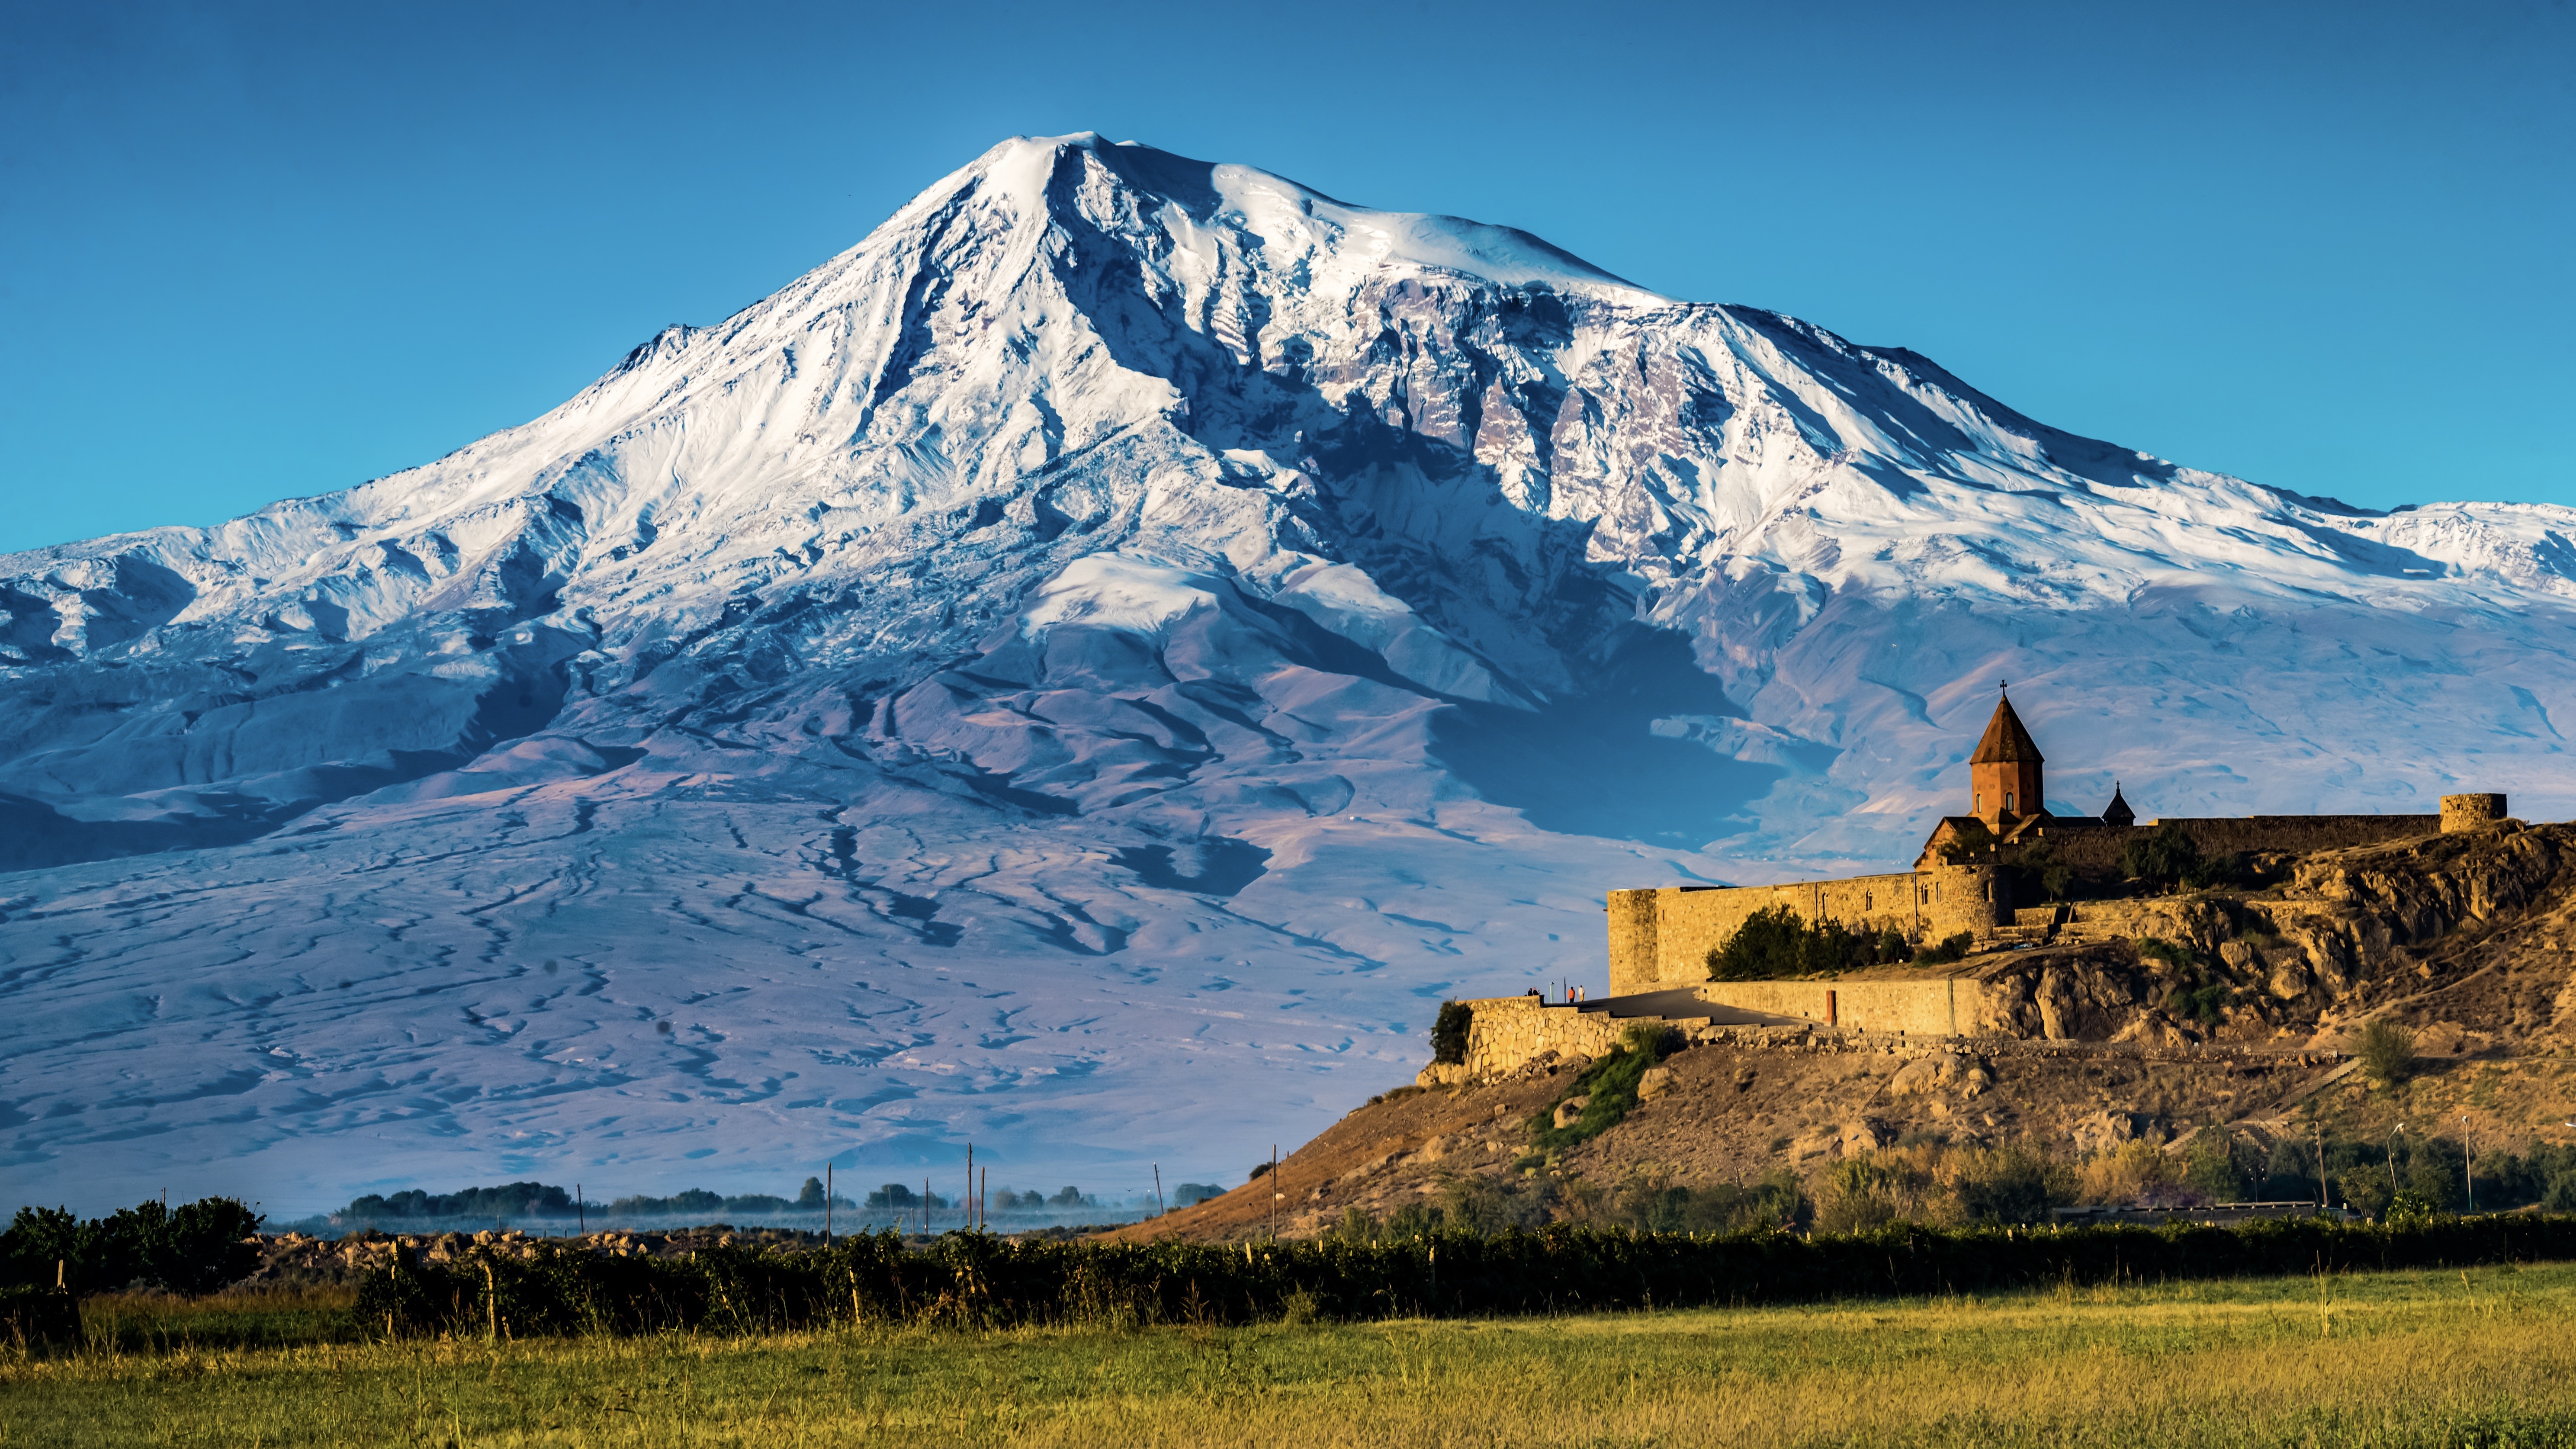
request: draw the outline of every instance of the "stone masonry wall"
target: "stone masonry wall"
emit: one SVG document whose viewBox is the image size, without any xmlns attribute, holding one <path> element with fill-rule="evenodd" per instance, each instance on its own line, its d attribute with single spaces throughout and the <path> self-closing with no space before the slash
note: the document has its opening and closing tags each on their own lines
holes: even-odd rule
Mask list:
<svg viewBox="0 0 2576 1449">
<path fill-rule="evenodd" d="M 2446 817 L 2431 815 L 2350 815 L 2328 816 L 2170 817 L 2145 825 L 2122 828 L 2086 821 L 2044 822 L 2020 843 L 2022 849 L 2043 845 L 2060 861 L 2087 877 L 2118 879 L 2120 859 L 2127 845 L 2149 829 L 2172 823 L 2185 829 L 2203 855 L 2266 852 L 2303 853 L 2376 844 L 2437 832 Z M 2009 846 L 1991 854 L 1998 863 L 2010 863 L 2020 852 Z"/>
<path fill-rule="evenodd" d="M 1850 1030 L 1928 1035 L 1955 1035 L 1974 1032 L 1981 1020 L 1991 1015 L 1981 981 L 1944 976 L 1925 980 L 1709 982 L 1697 988 L 1699 997 L 1714 1004 L 1770 1015 L 1793 1017 Z"/>
<path fill-rule="evenodd" d="M 1894 981 L 1709 983 L 1699 993 L 1709 1003 L 1786 1019 L 1781 1027 L 1803 1029 L 1810 1024 L 1850 1031 L 1928 1037 L 1990 1034 L 2009 1027 L 2013 1002 L 1985 982 L 1965 977 Z M 1608 1053 L 1631 1027 L 1672 1027 L 1698 1040 L 1734 1029 L 1714 1026 L 1708 1017 L 1613 1016 L 1608 1010 L 1556 1004 L 1525 996 L 1467 1000 L 1471 1016 L 1464 1063 L 1425 1067 L 1416 1080 L 1425 1087 L 1502 1079 L 1542 1056 L 1598 1058 Z"/>
<path fill-rule="evenodd" d="M 2459 833 L 2495 823 L 2506 818 L 2507 799 L 2503 794 L 2474 793 L 2442 796 L 2441 801 L 2440 829 L 2444 833 Z"/>
<path fill-rule="evenodd" d="M 1627 1027 L 1644 1018 L 1614 1018 L 1606 1011 L 1584 1011 L 1569 1005 L 1546 1005 L 1537 997 L 1521 996 L 1465 1001 L 1471 1013 L 1467 1052 L 1462 1077 L 1473 1081 L 1508 1075 L 1533 1058 L 1552 1051 L 1562 1057 L 1581 1056 L 1595 1059 L 1607 1053 Z"/>
<path fill-rule="evenodd" d="M 1834 920 L 1854 929 L 1896 929 L 1914 941 L 1937 940 L 1960 931 L 1983 936 L 2012 918 L 2007 880 L 1993 866 L 1946 866 L 1922 871 L 1757 887 L 1675 887 L 1610 892 L 1607 919 L 1611 995 L 1617 996 L 1700 984 L 1707 979 L 1706 953 L 1728 940 L 1754 912 L 1785 905 L 1806 921 Z"/>
</svg>

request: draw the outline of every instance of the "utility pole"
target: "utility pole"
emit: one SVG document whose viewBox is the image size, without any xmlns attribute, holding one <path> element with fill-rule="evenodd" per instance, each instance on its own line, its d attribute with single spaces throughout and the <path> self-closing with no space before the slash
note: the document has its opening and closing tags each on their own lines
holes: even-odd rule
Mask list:
<svg viewBox="0 0 2576 1449">
<path fill-rule="evenodd" d="M 2395 1148 L 2397 1138 L 2403 1134 L 2404 1124 L 2401 1120 L 2392 1132 L 2389 1151 L 2388 1166 L 2392 1192 L 2392 1200 L 2398 1189 L 2398 1181 L 2395 1168 Z"/>
<path fill-rule="evenodd" d="M 581 1184 L 577 1180 L 576 1187 L 577 1223 L 578 1231 L 586 1237 L 586 1206 L 583 1200 Z"/>
<path fill-rule="evenodd" d="M 1273 1187 L 1271 1210 L 1270 1236 L 1273 1243 L 1277 1242 L 1279 1205 L 1284 1198 L 1278 1173 L 1278 1153 L 1277 1146 L 1274 1142 L 1270 1171 L 1268 1175 Z"/>
<path fill-rule="evenodd" d="M 970 1139 L 966 1146 L 966 1173 L 964 1198 L 961 1203 L 966 1227 L 971 1230 L 974 1225 L 975 1170 L 972 1144 Z"/>
<path fill-rule="evenodd" d="M 1153 1166 L 1158 1216 L 1162 1215 L 1166 1210 L 1159 1178 L 1159 1164 L 1155 1162 Z"/>
<path fill-rule="evenodd" d="M 824 1236 L 824 1245 L 828 1248 L 832 1239 L 833 1211 L 833 1165 L 827 1160 L 826 1171 L 826 1226 Z"/>
<path fill-rule="evenodd" d="M 2321 1124 L 2312 1120 L 2312 1132 L 2315 1138 L 2315 1146 L 2319 1169 L 2319 1207 L 2321 1213 L 2327 1208 L 2329 1200 L 2326 1169 L 2326 1161 L 2322 1146 Z"/>
<path fill-rule="evenodd" d="M 2463 1125 L 2464 1176 L 2467 1190 L 2467 1205 L 2470 1212 L 2474 1213 L 2473 1138 L 2469 1117 L 2464 1113 L 2460 1119 Z"/>
</svg>

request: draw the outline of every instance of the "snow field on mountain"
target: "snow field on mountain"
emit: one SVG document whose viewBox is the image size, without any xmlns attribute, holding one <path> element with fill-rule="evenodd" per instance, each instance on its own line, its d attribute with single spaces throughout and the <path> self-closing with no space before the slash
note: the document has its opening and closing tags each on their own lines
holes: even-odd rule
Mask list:
<svg viewBox="0 0 2576 1449">
<path fill-rule="evenodd" d="M 2097 810 L 2117 779 L 2143 815 L 2425 809 L 2446 790 L 2504 790 L 2533 819 L 2576 812 L 2562 729 L 2576 716 L 2576 510 L 2467 501 L 2377 515 L 2048 429 L 1907 350 L 1862 347 L 1779 313 L 1655 297 L 1507 227 L 1352 206 L 1270 174 L 1081 137 L 1012 139 L 937 183 L 856 246 L 716 325 L 667 328 L 562 407 L 410 471 L 207 529 L 161 529 L 0 557 L 0 993 L 14 1030 L 0 1073 L 0 1165 L 25 1195 L 101 1207 L 166 1184 L 323 1208 L 364 1190 L 537 1176 L 632 1191 L 789 1189 L 825 1157 L 906 1177 L 975 1143 L 997 1169 L 1109 1189 L 1143 1163 L 1212 1181 L 1410 1074 L 1438 999 L 1599 976 L 1607 888 L 1899 868 L 1964 789 L 1960 765 L 2003 677 L 2049 757 L 2052 805 Z"/>
</svg>

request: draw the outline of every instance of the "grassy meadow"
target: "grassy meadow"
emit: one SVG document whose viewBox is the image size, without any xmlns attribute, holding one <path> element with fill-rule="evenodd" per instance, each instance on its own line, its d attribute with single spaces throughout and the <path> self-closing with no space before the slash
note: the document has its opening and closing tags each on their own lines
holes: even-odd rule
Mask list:
<svg viewBox="0 0 2576 1449">
<path fill-rule="evenodd" d="M 952 1332 L 869 1328 L 758 1336 L 365 1341 L 330 1292 L 197 1300 L 99 1298 L 85 1306 L 86 1346 L 49 1355 L 0 1349 L 0 1445 L 1078 1445 L 2167 1444 L 2576 1445 L 2576 1266 L 2540 1266 L 2076 1289 L 1994 1296 L 1514 1319 Z"/>
</svg>

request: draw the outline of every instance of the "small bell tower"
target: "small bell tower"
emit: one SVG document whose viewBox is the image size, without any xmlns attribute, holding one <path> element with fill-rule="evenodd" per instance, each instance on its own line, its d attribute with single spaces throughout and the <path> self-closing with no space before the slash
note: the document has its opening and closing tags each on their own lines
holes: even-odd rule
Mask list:
<svg viewBox="0 0 2576 1449">
<path fill-rule="evenodd" d="M 2043 757 L 1999 685 L 1999 703 L 1971 760 L 1972 812 L 1992 830 L 2000 834 L 2021 819 L 2044 812 Z"/>
</svg>

